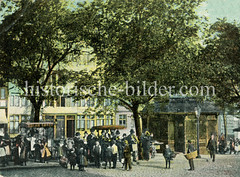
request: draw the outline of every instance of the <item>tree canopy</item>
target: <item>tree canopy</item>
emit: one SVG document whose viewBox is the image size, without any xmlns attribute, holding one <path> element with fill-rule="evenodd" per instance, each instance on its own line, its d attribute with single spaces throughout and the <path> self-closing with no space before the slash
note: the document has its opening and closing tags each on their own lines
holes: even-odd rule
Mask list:
<svg viewBox="0 0 240 177">
<path fill-rule="evenodd" d="M 240 38 L 239 25 L 234 23 L 230 23 L 225 20 L 227 19 L 222 19 L 213 24 L 210 29 L 210 36 L 206 42 L 206 47 L 204 50 L 204 59 L 205 65 L 208 70 L 205 77 L 211 84 L 215 86 L 216 90 L 216 94 L 217 102 L 227 105 L 234 105 L 239 107 L 240 91 L 240 84 L 239 86 L 240 80 Z"/>
<path fill-rule="evenodd" d="M 43 101 L 50 95 L 48 94 L 50 87 L 46 87 L 49 83 L 51 76 L 55 70 L 59 70 L 63 76 L 65 71 L 60 67 L 62 63 L 67 63 L 72 60 L 68 56 L 72 53 L 79 53 L 82 44 L 72 31 L 71 24 L 73 21 L 70 15 L 72 11 L 68 8 L 68 4 L 64 1 L 54 0 L 46 0 L 42 1 L 35 1 L 27 6 L 23 16 L 17 20 L 13 26 L 1 34 L 0 51 L 1 69 L 3 77 L 17 85 L 23 92 L 31 102 L 35 110 L 34 121 L 39 121 L 39 112 Z M 10 17 L 5 19 L 5 24 L 7 24 L 12 22 L 12 18 Z"/>
<path fill-rule="evenodd" d="M 93 52 L 97 58 L 97 76 L 101 81 L 102 85 L 113 88 L 113 94 L 108 97 L 119 100 L 121 104 L 133 112 L 137 134 L 139 137 L 141 134 L 141 129 L 139 113 L 140 106 L 147 103 L 154 98 L 167 99 L 170 94 L 178 93 L 178 89 L 184 85 L 191 85 L 200 71 L 197 69 L 198 53 L 201 47 L 200 43 L 199 32 L 201 30 L 200 25 L 203 23 L 195 11 L 202 1 L 202 0 L 181 1 L 177 0 L 144 0 L 132 1 L 126 0 L 120 1 L 116 0 L 106 1 L 96 0 L 89 3 L 79 3 L 77 21 L 81 21 L 80 28 L 82 29 L 81 34 L 88 46 L 93 48 Z M 169 91 L 169 86 L 174 86 L 175 88 Z M 157 83 L 157 91 L 153 88 Z"/>
</svg>

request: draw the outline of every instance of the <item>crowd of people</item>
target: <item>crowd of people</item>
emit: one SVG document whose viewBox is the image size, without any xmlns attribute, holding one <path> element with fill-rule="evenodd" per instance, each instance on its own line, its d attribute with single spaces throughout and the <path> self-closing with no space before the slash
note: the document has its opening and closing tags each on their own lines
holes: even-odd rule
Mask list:
<svg viewBox="0 0 240 177">
<path fill-rule="evenodd" d="M 239 148 L 240 140 L 237 138 L 230 138 L 229 144 L 227 144 L 227 142 L 223 133 L 219 136 L 218 141 L 218 153 L 221 154 L 227 154 L 225 153 L 234 154 L 238 154 L 240 150 Z"/>
<path fill-rule="evenodd" d="M 71 168 L 69 169 L 74 169 L 75 166 L 78 165 L 79 170 L 83 171 L 85 166 L 89 163 L 94 163 L 97 168 L 100 168 L 101 166 L 106 169 L 116 168 L 117 161 L 121 163 L 125 170 L 132 170 L 131 161 L 131 157 L 135 162 L 137 158 L 137 147 L 139 143 L 142 143 L 143 151 L 143 157 L 145 160 L 149 160 L 150 156 L 151 143 L 152 139 L 149 132 L 147 131 L 138 139 L 133 129 L 132 128 L 129 135 L 124 134 L 120 137 L 120 131 L 116 130 L 107 131 L 103 130 L 96 135 L 94 129 L 90 129 L 91 133 L 89 135 L 86 131 L 82 137 L 78 131 L 74 138 L 66 140 L 60 143 L 59 150 L 60 164 L 66 168 L 66 163 L 69 163 Z"/>
<path fill-rule="evenodd" d="M 154 149 L 152 145 L 153 139 L 149 132 L 146 131 L 138 138 L 132 128 L 127 136 L 125 132 L 121 137 L 119 130 L 105 130 L 97 131 L 92 128 L 89 135 L 86 130 L 82 135 L 78 132 L 71 138 L 54 140 L 46 136 L 41 135 L 37 132 L 29 132 L 23 135 L 19 135 L 12 139 L 11 140 L 7 133 L 4 137 L 0 135 L 0 162 L 3 167 L 9 165 L 9 161 L 13 161 L 15 165 L 26 165 L 29 158 L 36 162 L 43 163 L 47 163 L 51 158 L 59 161 L 60 165 L 67 167 L 69 163 L 71 171 L 77 166 L 80 171 L 84 171 L 84 168 L 90 163 L 94 164 L 97 168 L 107 168 L 112 169 L 116 168 L 117 162 L 121 163 L 123 168 L 126 170 L 132 170 L 132 164 L 131 159 L 136 162 L 139 153 L 142 160 L 149 160 L 151 155 L 154 157 Z M 213 133 L 209 140 L 206 148 L 208 149 L 213 162 L 215 161 L 215 155 L 217 152 L 223 154 L 226 150 L 226 142 L 223 134 L 219 135 L 218 142 Z M 166 168 L 170 168 L 170 162 L 176 156 L 167 144 L 163 154 L 166 161 Z M 238 154 L 239 138 L 234 139 L 230 139 L 229 148 L 230 153 Z M 188 141 L 188 154 L 196 150 L 191 143 L 191 141 Z M 189 159 L 190 170 L 194 170 L 193 160 Z M 139 143 L 142 148 L 142 151 L 137 153 Z"/>
<path fill-rule="evenodd" d="M 2 167 L 9 165 L 9 162 L 12 161 L 14 162 L 14 165 L 19 165 L 23 166 L 24 164 L 26 167 L 29 158 L 35 159 L 35 161 L 39 160 L 39 162 L 47 162 L 51 159 L 51 154 L 50 150 L 48 146 L 48 142 L 46 138 L 38 139 L 34 137 L 36 136 L 30 137 L 26 135 L 19 135 L 14 138 L 10 139 L 10 138 L 7 133 L 4 137 L 0 135 L 0 162 L 2 165 Z"/>
<path fill-rule="evenodd" d="M 36 162 L 44 163 L 49 161 L 51 159 L 59 160 L 60 164 L 65 167 L 70 164 L 70 169 L 74 169 L 77 164 L 79 170 L 84 171 L 84 167 L 88 166 L 88 163 L 93 163 L 98 168 L 102 167 L 105 168 L 116 168 L 117 161 L 118 162 L 122 163 L 122 167 L 126 170 L 132 170 L 131 159 L 136 162 L 138 145 L 141 142 L 143 152 L 141 154 L 143 159 L 150 160 L 152 137 L 147 130 L 139 139 L 135 134 L 134 130 L 131 128 L 129 135 L 124 133 L 121 137 L 118 130 L 107 130 L 96 131 L 95 129 L 91 129 L 89 135 L 86 130 L 81 136 L 79 132 L 75 133 L 75 137 L 71 138 L 54 140 L 51 138 L 41 136 L 37 133 L 33 134 L 26 133 L 25 135 L 19 135 L 11 140 L 8 136 L 0 137 L 0 161 L 3 166 L 7 166 L 10 161 L 14 161 L 14 165 L 27 165 L 27 160 L 32 159 Z"/>
</svg>

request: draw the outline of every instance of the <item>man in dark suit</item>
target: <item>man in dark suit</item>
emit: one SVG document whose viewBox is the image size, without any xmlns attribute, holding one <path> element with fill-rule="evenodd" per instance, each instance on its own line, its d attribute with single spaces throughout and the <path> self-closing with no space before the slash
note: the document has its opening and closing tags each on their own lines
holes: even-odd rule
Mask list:
<svg viewBox="0 0 240 177">
<path fill-rule="evenodd" d="M 188 148 L 187 153 L 191 153 L 191 152 L 195 151 L 195 149 L 193 145 L 191 144 L 191 140 L 188 140 Z M 194 170 L 194 165 L 193 158 L 189 159 L 190 170 L 189 168 L 190 171 Z"/>
<path fill-rule="evenodd" d="M 208 142 L 207 147 L 209 149 L 210 153 L 210 158 L 211 156 L 213 163 L 215 160 L 215 156 L 217 145 L 217 144 L 214 134 L 211 134 L 211 137 Z"/>
</svg>

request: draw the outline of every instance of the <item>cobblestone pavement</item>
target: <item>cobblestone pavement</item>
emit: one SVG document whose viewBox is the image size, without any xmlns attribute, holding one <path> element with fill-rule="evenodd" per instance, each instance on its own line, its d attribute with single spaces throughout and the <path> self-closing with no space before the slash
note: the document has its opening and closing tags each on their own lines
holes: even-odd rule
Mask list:
<svg viewBox="0 0 240 177">
<path fill-rule="evenodd" d="M 202 159 L 194 159 L 195 171 L 188 171 L 189 167 L 188 162 L 182 154 L 178 154 L 171 165 L 171 169 L 165 169 L 165 161 L 162 154 L 157 154 L 155 158 L 148 161 L 139 161 L 139 164 L 134 164 L 132 171 L 124 171 L 119 162 L 116 169 L 105 169 L 101 168 L 99 169 L 92 167 L 84 168 L 87 170 L 84 172 L 79 172 L 76 168 L 73 172 L 68 169 L 65 169 L 61 167 L 43 168 L 16 169 L 0 171 L 0 175 L 4 176 L 19 177 L 32 177 L 30 176 L 39 177 L 47 176 L 50 177 L 58 177 L 73 176 L 94 177 L 98 176 L 103 177 L 111 176 L 124 177 L 156 177 L 162 176 L 177 177 L 181 176 L 208 177 L 240 177 L 240 155 L 216 155 L 216 162 L 211 162 L 208 155 L 202 155 Z"/>
</svg>

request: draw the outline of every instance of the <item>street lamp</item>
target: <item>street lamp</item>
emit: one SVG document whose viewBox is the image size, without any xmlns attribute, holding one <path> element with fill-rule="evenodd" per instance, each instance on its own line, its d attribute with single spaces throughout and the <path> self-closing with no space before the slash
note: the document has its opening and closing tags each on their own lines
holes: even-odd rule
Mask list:
<svg viewBox="0 0 240 177">
<path fill-rule="evenodd" d="M 201 108 L 198 106 L 196 107 L 195 108 L 195 114 L 197 118 L 197 156 L 198 154 L 197 158 L 201 158 L 199 150 L 199 120 L 201 112 Z"/>
</svg>

